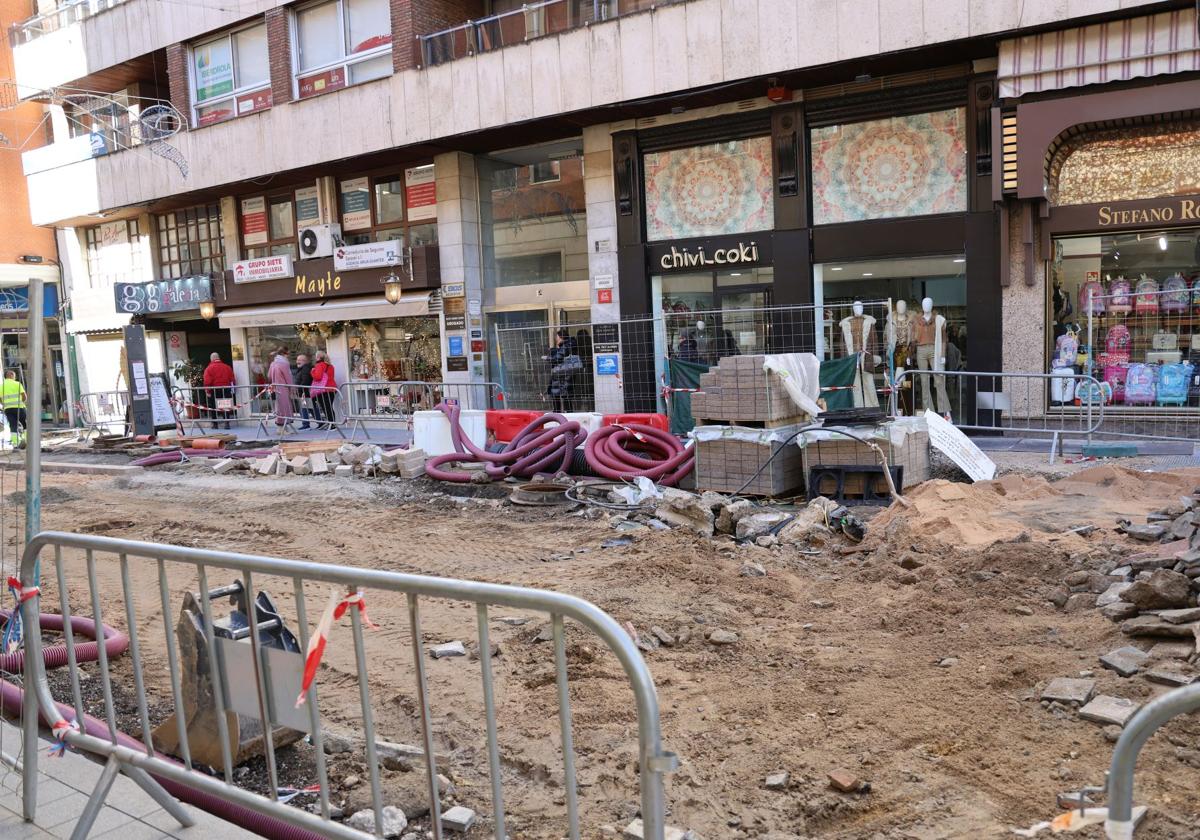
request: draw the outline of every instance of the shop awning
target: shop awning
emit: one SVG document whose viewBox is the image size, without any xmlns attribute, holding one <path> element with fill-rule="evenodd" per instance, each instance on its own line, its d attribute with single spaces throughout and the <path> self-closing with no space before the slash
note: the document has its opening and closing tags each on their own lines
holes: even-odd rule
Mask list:
<svg viewBox="0 0 1200 840">
<path fill-rule="evenodd" d="M 1001 97 L 1009 98 L 1031 93 L 1167 74 L 1200 71 L 1200 38 L 1197 31 L 1197 10 L 1190 8 L 1082 27 L 1038 34 L 1000 42 L 999 51 L 998 82 Z"/>
<path fill-rule="evenodd" d="M 222 328 L 237 328 L 288 325 L 311 322 L 378 319 L 425 315 L 430 314 L 430 294 L 426 292 L 406 293 L 397 304 L 389 304 L 378 297 L 353 299 L 341 301 L 329 300 L 322 305 L 312 301 L 303 303 L 232 309 L 218 313 L 218 321 Z"/>
<path fill-rule="evenodd" d="M 130 316 L 114 314 L 87 318 L 72 318 L 67 321 L 66 330 L 70 335 L 87 334 L 120 333 L 124 325 L 130 324 Z"/>
</svg>

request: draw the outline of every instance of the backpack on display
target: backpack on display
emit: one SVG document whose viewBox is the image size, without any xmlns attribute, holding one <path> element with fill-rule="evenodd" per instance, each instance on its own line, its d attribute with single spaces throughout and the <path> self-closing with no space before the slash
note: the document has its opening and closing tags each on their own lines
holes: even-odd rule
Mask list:
<svg viewBox="0 0 1200 840">
<path fill-rule="evenodd" d="M 1106 363 L 1118 364 L 1127 363 L 1130 357 L 1131 334 L 1125 325 L 1119 324 L 1111 327 L 1107 330 L 1105 341 L 1105 359 Z"/>
<path fill-rule="evenodd" d="M 1108 311 L 1114 313 L 1128 313 L 1132 311 L 1133 305 L 1132 288 L 1130 282 L 1122 276 L 1110 283 L 1110 298 L 1108 302 Z"/>
<path fill-rule="evenodd" d="M 1079 311 L 1085 317 L 1089 311 L 1089 301 L 1092 307 L 1092 314 L 1099 315 L 1105 314 L 1106 302 L 1103 296 L 1105 294 L 1103 285 L 1097 280 L 1086 281 L 1080 288 L 1078 293 L 1079 301 Z"/>
<path fill-rule="evenodd" d="M 1176 274 L 1164 281 L 1161 299 L 1161 307 L 1164 312 L 1181 312 L 1188 308 L 1190 300 L 1190 294 L 1187 281 L 1180 274 Z"/>
<path fill-rule="evenodd" d="M 1069 328 L 1068 331 L 1056 339 L 1054 356 L 1051 367 L 1058 367 L 1071 366 L 1075 364 L 1079 347 L 1078 334 Z"/>
<path fill-rule="evenodd" d="M 1189 400 L 1195 400 L 1200 401 L 1200 351 L 1196 350 L 1191 350 L 1187 356 L 1187 363 L 1192 367 L 1188 394 Z"/>
<path fill-rule="evenodd" d="M 1156 400 L 1157 375 L 1155 366 L 1139 363 L 1129 365 L 1125 383 L 1125 404 L 1130 405 L 1152 405 Z"/>
<path fill-rule="evenodd" d="M 1135 312 L 1141 314 L 1157 314 L 1159 310 L 1159 286 L 1158 282 L 1150 278 L 1143 276 L 1137 283 L 1135 295 Z"/>
<path fill-rule="evenodd" d="M 1120 402 L 1124 401 L 1125 393 L 1125 385 L 1128 369 L 1128 365 L 1124 364 L 1107 364 L 1103 370 L 1103 381 L 1108 383 L 1112 389 L 1112 402 Z"/>
<path fill-rule="evenodd" d="M 1087 380 L 1080 380 L 1076 386 L 1074 403 L 1078 406 L 1095 405 L 1101 405 L 1112 401 L 1113 390 L 1111 384 L 1103 381 Z"/>
<path fill-rule="evenodd" d="M 1075 386 L 1074 371 L 1072 367 L 1053 368 L 1051 372 L 1055 378 L 1051 378 L 1051 401 L 1056 404 L 1070 404 L 1074 399 Z"/>
<path fill-rule="evenodd" d="M 1158 377 L 1157 400 L 1158 405 L 1177 405 L 1181 406 L 1186 404 L 1191 381 L 1192 365 L 1185 363 L 1178 364 L 1165 364 L 1161 366 Z"/>
</svg>

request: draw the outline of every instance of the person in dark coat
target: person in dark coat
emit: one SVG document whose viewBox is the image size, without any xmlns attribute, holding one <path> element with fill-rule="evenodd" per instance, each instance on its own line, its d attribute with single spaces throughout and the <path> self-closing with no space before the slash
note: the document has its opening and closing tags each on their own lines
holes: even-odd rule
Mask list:
<svg viewBox="0 0 1200 840">
<path fill-rule="evenodd" d="M 582 363 L 578 355 L 577 343 L 565 326 L 555 333 L 555 347 L 551 348 L 546 358 L 550 365 L 550 375 L 546 393 L 551 399 L 554 411 L 560 413 L 570 412 L 574 377 L 582 368 Z"/>
<path fill-rule="evenodd" d="M 302 424 L 297 428 L 305 430 L 310 428 L 310 412 L 311 396 L 308 396 L 312 385 L 312 372 L 313 366 L 306 354 L 297 354 L 296 361 L 295 383 L 302 388 L 301 407 Z M 318 423 L 322 419 L 317 416 Z M 311 410 L 316 411 L 315 407 Z"/>
</svg>

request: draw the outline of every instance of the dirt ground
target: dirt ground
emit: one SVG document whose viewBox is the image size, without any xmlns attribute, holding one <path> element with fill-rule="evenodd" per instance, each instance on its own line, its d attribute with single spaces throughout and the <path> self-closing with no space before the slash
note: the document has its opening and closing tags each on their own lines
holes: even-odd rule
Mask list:
<svg viewBox="0 0 1200 840">
<path fill-rule="evenodd" d="M 977 487 L 932 481 L 911 495 L 912 510 L 889 509 L 871 520 L 861 546 L 836 538 L 818 548 L 762 547 L 649 529 L 618 533 L 606 519 L 514 507 L 482 493 L 482 498 L 430 496 L 433 484 L 306 478 L 255 478 L 162 468 L 115 478 L 47 474 L 44 525 L 49 528 L 552 589 L 586 598 L 644 634 L 657 625 L 678 639 L 646 654 L 660 697 L 665 747 L 679 754 L 682 767 L 668 778 L 669 822 L 707 838 L 995 838 L 1057 814 L 1056 794 L 1102 782 L 1113 750 L 1101 727 L 1039 702 L 1040 689 L 1051 679 L 1093 671 L 1100 692 L 1146 701 L 1164 689 L 1099 668 L 1097 656 L 1128 642 L 1096 609 L 1065 613 L 1049 601 L 1072 570 L 1107 570 L 1141 548 L 1115 533 L 1113 521 L 1168 505 L 1200 483 L 1200 471 L 1142 473 L 1095 465 L 1055 484 L 1021 474 Z M 512 837 L 561 838 L 566 831 L 552 647 L 536 638 L 548 624 L 542 615 L 519 627 L 495 620 L 521 611 L 493 609 L 490 638 L 501 647 L 495 662 L 501 751 Z M 614 836 L 637 812 L 637 729 L 632 697 L 616 660 L 579 627 L 569 627 L 568 650 L 584 837 Z M 436 733 L 456 800 L 486 815 L 491 811 L 477 659 L 426 660 Z M 1151 807 L 1137 838 L 1200 838 L 1200 723 L 1190 717 L 1174 720 L 1147 745 L 1138 766 L 1136 802 Z M 381 739 L 420 744 L 407 612 L 402 596 L 368 590 L 369 615 L 381 628 L 366 635 L 371 698 Z M 337 627 L 318 680 L 324 730 L 359 737 L 359 700 L 349 625 Z M 152 701 L 160 720 L 171 706 L 162 660 L 162 623 L 152 565 L 133 563 L 137 611 Z M 423 645 L 459 640 L 477 651 L 474 607 L 434 599 L 422 602 Z M 98 563 L 106 621 L 126 628 L 116 560 L 102 556 Z M 385 800 L 404 804 L 420 799 L 420 769 L 385 772 Z M 81 610 L 87 598 L 82 562 L 67 552 L 72 603 Z M 838 768 L 869 782 L 869 792 L 839 793 L 826 780 Z M 311 767 L 311 749 L 302 743 L 282 754 L 291 777 Z M 330 756 L 337 781 L 362 772 L 361 755 Z M 333 797 L 350 813 L 370 801 L 365 782 Z M 294 621 L 290 582 L 263 581 Z M 717 647 L 704 638 L 715 627 L 739 634 L 737 643 Z M 193 576 L 177 569 L 170 579 L 174 594 L 196 585 Z M 263 788 L 261 762 L 238 775 L 245 785 Z M 328 592 L 315 586 L 307 596 L 312 623 Z M 765 789 L 767 774 L 789 772 L 787 790 Z M 740 576 L 746 561 L 764 565 L 765 577 Z M 1087 537 L 1067 531 L 1090 522 L 1101 526 Z M 470 836 L 491 836 L 486 819 Z M 115 667 L 127 679 L 127 657 Z M 629 544 L 602 547 L 617 536 Z M 1102 837 L 1092 828 L 1074 836 Z"/>
</svg>

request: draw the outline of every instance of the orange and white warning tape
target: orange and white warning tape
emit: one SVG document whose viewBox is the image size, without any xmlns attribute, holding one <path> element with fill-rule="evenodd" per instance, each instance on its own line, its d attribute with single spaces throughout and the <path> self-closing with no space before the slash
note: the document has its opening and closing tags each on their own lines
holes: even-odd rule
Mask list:
<svg viewBox="0 0 1200 840">
<path fill-rule="evenodd" d="M 371 629 L 379 629 L 369 620 L 364 599 L 361 591 L 343 595 L 335 590 L 331 595 L 330 600 L 319 621 L 309 646 L 309 651 L 305 661 L 302 684 L 295 706 L 298 708 L 306 702 L 306 695 L 314 680 L 335 622 L 342 618 L 351 605 L 358 610 L 363 624 Z"/>
</svg>

